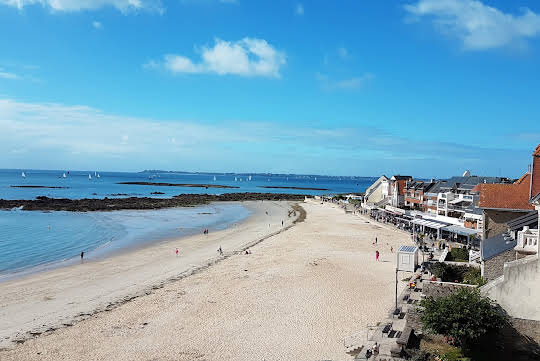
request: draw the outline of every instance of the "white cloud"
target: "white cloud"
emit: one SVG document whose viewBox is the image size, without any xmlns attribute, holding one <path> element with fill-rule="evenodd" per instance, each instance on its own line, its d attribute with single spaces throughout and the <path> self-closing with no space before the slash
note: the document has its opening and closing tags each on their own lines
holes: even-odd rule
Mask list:
<svg viewBox="0 0 540 361">
<path fill-rule="evenodd" d="M 162 63 L 152 60 L 144 65 L 145 68 L 154 69 L 162 67 L 168 71 L 176 74 L 185 73 L 212 73 L 222 75 L 233 74 L 231 75 L 252 76 L 280 77 L 280 69 L 286 62 L 286 57 L 284 53 L 277 50 L 265 40 L 253 38 L 245 38 L 239 41 L 232 42 L 216 39 L 213 47 L 202 47 L 201 52 L 201 61 L 197 63 L 182 55 L 171 54 L 165 55 Z"/>
<path fill-rule="evenodd" d="M 303 14 L 304 16 L 304 8 L 303 4 L 300 4 L 300 3 L 296 5 L 295 11 L 296 15 L 302 16 Z"/>
<path fill-rule="evenodd" d="M 5 71 L 4 69 L 0 68 L 0 79 L 6 79 L 13 80 L 21 78 L 17 75 L 17 74 Z"/>
<path fill-rule="evenodd" d="M 157 120 L 108 114 L 94 108 L 58 104 L 28 103 L 0 97 L 0 141 L 1 167 L 8 168 L 134 170 L 147 168 L 178 169 L 214 171 L 287 172 L 305 173 L 309 172 L 343 174 L 342 163 L 362 165 L 350 170 L 350 174 L 375 174 L 388 171 L 389 164 L 384 162 L 399 158 L 400 169 L 422 172 L 439 164 L 445 164 L 438 170 L 446 175 L 453 169 L 464 168 L 463 160 L 473 154 L 482 161 L 470 163 L 467 168 L 490 165 L 491 169 L 498 169 L 502 163 L 509 164 L 519 155 L 527 157 L 531 150 L 519 151 L 441 142 L 400 137 L 384 130 L 363 126 L 374 122 L 360 118 L 354 128 L 344 128 L 334 125 L 326 128 L 300 125 L 294 123 L 244 122 L 233 121 L 210 123 L 181 120 Z M 435 155 L 430 149 L 442 150 Z"/>
<path fill-rule="evenodd" d="M 93 10 L 108 6 L 116 8 L 122 12 L 126 12 L 134 10 L 153 10 L 161 12 L 163 11 L 160 0 L 0 0 L 0 4 L 16 7 L 22 10 L 24 7 L 32 5 L 40 5 L 53 11 L 54 12 L 71 12 L 89 10 Z"/>
<path fill-rule="evenodd" d="M 93 21 L 92 24 L 92 26 L 96 29 L 100 30 L 103 29 L 103 26 L 101 22 L 97 21 Z"/>
<path fill-rule="evenodd" d="M 522 13 L 518 15 L 509 14 L 475 0 L 420 0 L 414 4 L 405 5 L 405 10 L 411 15 L 413 20 L 417 20 L 423 17 L 431 17 L 438 30 L 445 34 L 456 37 L 462 41 L 465 49 L 480 50 L 510 46 L 522 46 L 527 38 L 531 38 L 540 35 L 540 16 L 526 8 L 521 9 Z"/>
<path fill-rule="evenodd" d="M 348 57 L 349 53 L 348 55 L 348 50 L 344 47 L 339 47 L 338 50 L 338 55 L 342 58 L 344 59 Z"/>
<path fill-rule="evenodd" d="M 366 73 L 360 76 L 339 80 L 335 80 L 331 79 L 328 75 L 317 73 L 316 77 L 320 83 L 323 89 L 328 90 L 347 90 L 358 89 L 364 86 L 369 82 L 375 78 L 375 75 L 371 73 Z"/>
</svg>

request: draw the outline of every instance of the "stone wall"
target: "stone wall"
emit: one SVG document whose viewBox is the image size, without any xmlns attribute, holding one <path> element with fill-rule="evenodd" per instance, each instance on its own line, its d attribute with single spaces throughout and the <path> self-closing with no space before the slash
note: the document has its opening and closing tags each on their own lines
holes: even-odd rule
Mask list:
<svg viewBox="0 0 540 361">
<path fill-rule="evenodd" d="M 512 318 L 511 321 L 512 325 L 519 333 L 528 337 L 535 341 L 535 342 L 540 344 L 540 321 L 536 320 L 523 319 L 517 318 Z"/>
<path fill-rule="evenodd" d="M 433 281 L 423 280 L 422 293 L 427 297 L 432 297 L 436 298 L 445 297 L 455 292 L 459 289 L 466 287 L 476 288 L 476 286 L 457 283 Z"/>
<path fill-rule="evenodd" d="M 488 281 L 493 280 L 503 275 L 504 263 L 509 262 L 516 260 L 516 253 L 512 248 L 488 260 L 484 261 L 483 273 L 483 277 Z"/>
<path fill-rule="evenodd" d="M 503 276 L 487 284 L 481 288 L 482 293 L 495 301 L 505 309 L 510 316 L 517 318 L 528 319 L 540 321 L 540 309 L 539 305 L 540 299 L 540 266 L 538 256 L 531 256 L 521 259 L 505 264 Z"/>
<path fill-rule="evenodd" d="M 528 213 L 527 211 L 523 212 L 504 211 L 496 210 L 491 210 L 485 209 L 484 212 L 483 240 L 503 233 L 507 231 L 507 222 L 517 218 L 524 215 Z"/>
</svg>

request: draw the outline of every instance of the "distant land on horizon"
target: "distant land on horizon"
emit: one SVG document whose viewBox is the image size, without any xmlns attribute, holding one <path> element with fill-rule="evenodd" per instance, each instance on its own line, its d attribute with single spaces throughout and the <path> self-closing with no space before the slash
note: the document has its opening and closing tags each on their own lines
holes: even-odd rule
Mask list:
<svg viewBox="0 0 540 361">
<path fill-rule="evenodd" d="M 246 172 L 200 172 L 180 171 L 158 170 L 144 170 L 137 173 L 163 173 L 186 174 L 191 174 L 214 175 L 235 175 L 268 176 L 291 176 L 314 177 L 339 178 L 360 179 L 376 179 L 380 176 L 334 176 L 330 175 L 310 174 L 283 173 L 262 173 L 252 172 L 254 173 Z"/>
</svg>

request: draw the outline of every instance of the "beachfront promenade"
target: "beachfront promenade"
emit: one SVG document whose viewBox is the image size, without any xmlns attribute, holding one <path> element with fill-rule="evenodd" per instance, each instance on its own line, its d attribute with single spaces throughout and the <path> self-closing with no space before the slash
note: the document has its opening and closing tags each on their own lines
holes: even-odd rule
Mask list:
<svg viewBox="0 0 540 361">
<path fill-rule="evenodd" d="M 0 353 L 2 360 L 63 360 L 86 359 L 142 360 L 193 360 L 198 359 L 219 360 L 347 360 L 343 341 L 351 335 L 364 333 L 366 325 L 373 325 L 385 318 L 394 305 L 395 255 L 390 250 L 411 242 L 405 234 L 362 218 L 350 216 L 336 205 L 310 201 L 302 204 L 307 213 L 306 220 L 250 248 L 251 254 L 236 254 L 191 276 L 165 283 L 145 296 L 136 298 L 107 312 L 101 312 L 73 325 L 30 340 L 14 349 Z M 375 260 L 375 250 L 380 250 L 380 261 Z M 406 284 L 400 281 L 400 292 Z M 379 243 L 374 247 L 375 236 Z"/>
</svg>

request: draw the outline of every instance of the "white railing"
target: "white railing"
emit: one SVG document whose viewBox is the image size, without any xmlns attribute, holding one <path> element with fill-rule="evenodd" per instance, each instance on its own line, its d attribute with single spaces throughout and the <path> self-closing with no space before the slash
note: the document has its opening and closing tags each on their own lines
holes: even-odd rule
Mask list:
<svg viewBox="0 0 540 361">
<path fill-rule="evenodd" d="M 472 262 L 480 261 L 480 251 L 470 250 L 469 253 L 469 263 L 474 263 Z"/>
<path fill-rule="evenodd" d="M 448 252 L 448 248 L 445 248 L 440 256 L 439 261 L 440 262 L 444 262 L 447 256 Z"/>
</svg>

